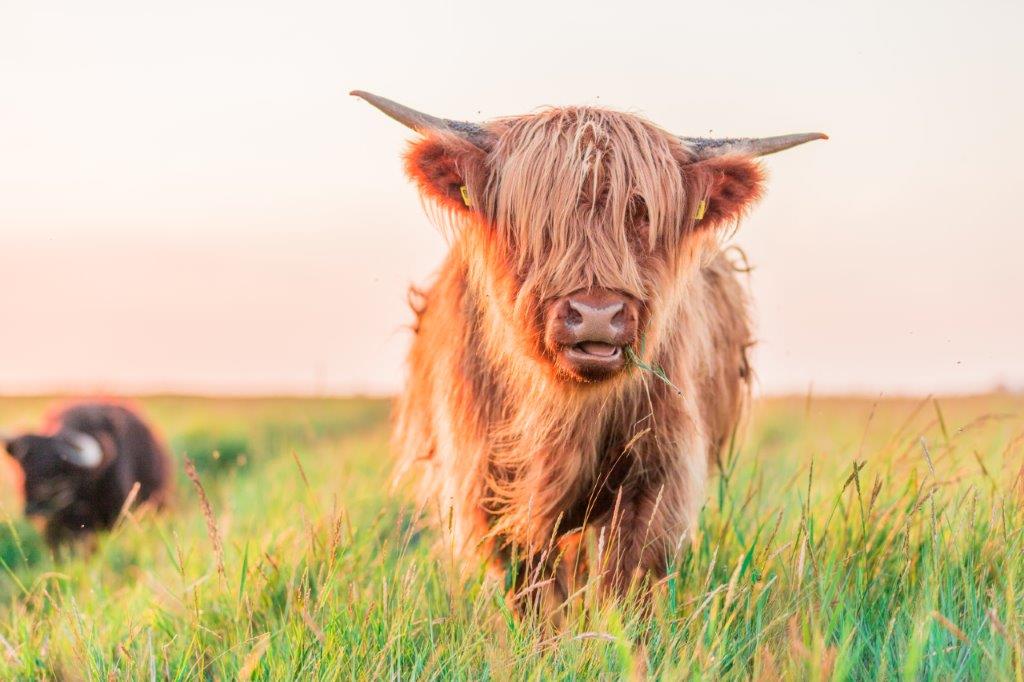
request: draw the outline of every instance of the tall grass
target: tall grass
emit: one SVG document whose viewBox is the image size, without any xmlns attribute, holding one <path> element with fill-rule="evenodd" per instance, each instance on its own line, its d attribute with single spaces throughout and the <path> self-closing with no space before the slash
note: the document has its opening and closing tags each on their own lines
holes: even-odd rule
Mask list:
<svg viewBox="0 0 1024 682">
<path fill-rule="evenodd" d="M 712 483 L 699 531 L 655 592 L 652 614 L 629 602 L 609 604 L 585 590 L 558 631 L 512 616 L 501 587 L 485 579 L 482 567 L 458 568 L 400 494 L 388 495 L 385 403 L 369 401 L 241 401 L 230 403 L 177 399 L 144 401 L 171 438 L 200 431 L 245 438 L 260 463 L 226 472 L 196 469 L 197 487 L 181 474 L 176 509 L 160 517 L 138 509 L 99 542 L 95 554 L 54 565 L 29 525 L 20 520 L 12 491 L 3 493 L 6 518 L 0 540 L 5 577 L 0 579 L 0 678 L 233 679 L 390 678 L 419 679 L 654 677 L 900 679 L 1021 678 L 1024 580 L 1023 399 L 992 397 L 939 400 L 774 399 L 759 404 L 749 429 Z M 1 400 L 0 424 L 23 418 L 37 403 Z M 204 516 L 200 487 L 211 511 Z"/>
</svg>

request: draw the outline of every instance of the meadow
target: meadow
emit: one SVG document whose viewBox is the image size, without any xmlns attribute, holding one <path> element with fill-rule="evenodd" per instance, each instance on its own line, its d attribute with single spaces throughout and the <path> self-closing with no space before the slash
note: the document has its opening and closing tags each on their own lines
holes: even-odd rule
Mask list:
<svg viewBox="0 0 1024 682">
<path fill-rule="evenodd" d="M 798 397 L 761 400 L 711 485 L 699 530 L 666 579 L 655 586 L 651 614 L 629 601 L 609 603 L 587 588 L 579 594 L 562 629 L 553 629 L 510 612 L 503 586 L 485 578 L 483 567 L 457 567 L 403 491 L 389 488 L 388 401 L 367 399 L 225 399 L 154 397 L 138 401 L 175 450 L 178 501 L 169 513 L 129 512 L 90 554 L 55 563 L 21 510 L 14 469 L 0 467 L 0 679 L 550 679 L 629 678 L 822 679 L 1021 678 L 1024 640 L 1024 396 L 994 394 L 976 397 L 901 399 Z M 1 398 L 0 426 L 32 426 L 50 400 L 44 398 Z M 184 455 L 193 462 L 199 487 L 185 475 Z"/>
</svg>

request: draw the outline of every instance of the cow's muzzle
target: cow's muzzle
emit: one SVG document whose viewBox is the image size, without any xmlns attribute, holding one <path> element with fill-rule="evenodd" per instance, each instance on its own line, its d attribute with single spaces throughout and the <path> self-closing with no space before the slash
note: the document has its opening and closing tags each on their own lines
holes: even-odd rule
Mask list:
<svg viewBox="0 0 1024 682">
<path fill-rule="evenodd" d="M 639 307 L 635 299 L 620 293 L 602 289 L 592 289 L 588 291 L 579 291 L 551 302 L 546 311 L 544 342 L 547 349 L 554 355 L 558 368 L 578 381 L 599 381 L 609 378 L 626 366 L 626 347 L 636 343 Z"/>
</svg>

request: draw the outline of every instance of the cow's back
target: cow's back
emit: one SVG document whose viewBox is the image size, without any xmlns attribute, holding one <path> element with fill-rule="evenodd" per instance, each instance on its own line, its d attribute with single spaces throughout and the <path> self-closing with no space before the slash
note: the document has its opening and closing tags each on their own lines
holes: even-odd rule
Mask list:
<svg viewBox="0 0 1024 682">
<path fill-rule="evenodd" d="M 749 399 L 752 376 L 746 353 L 753 341 L 746 293 L 738 275 L 744 270 L 731 259 L 728 253 L 719 253 L 701 269 L 700 285 L 705 324 L 710 337 L 710 348 L 714 351 L 703 355 L 698 370 L 702 414 L 709 438 L 709 461 L 719 463 L 723 450 L 728 447 L 740 423 Z"/>
</svg>

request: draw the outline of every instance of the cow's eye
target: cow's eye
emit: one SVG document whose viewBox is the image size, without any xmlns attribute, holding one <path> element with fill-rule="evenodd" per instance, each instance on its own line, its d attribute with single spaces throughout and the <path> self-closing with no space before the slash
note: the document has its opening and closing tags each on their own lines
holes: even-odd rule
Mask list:
<svg viewBox="0 0 1024 682">
<path fill-rule="evenodd" d="M 641 197 L 633 197 L 630 201 L 627 210 L 627 221 L 629 225 L 638 228 L 644 228 L 648 225 L 649 219 L 648 211 L 646 203 Z"/>
<path fill-rule="evenodd" d="M 648 209 L 645 201 L 639 197 L 634 197 L 627 206 L 626 223 L 630 241 L 635 249 L 641 252 L 648 251 L 651 247 L 649 240 L 649 233 L 650 227 Z"/>
</svg>

